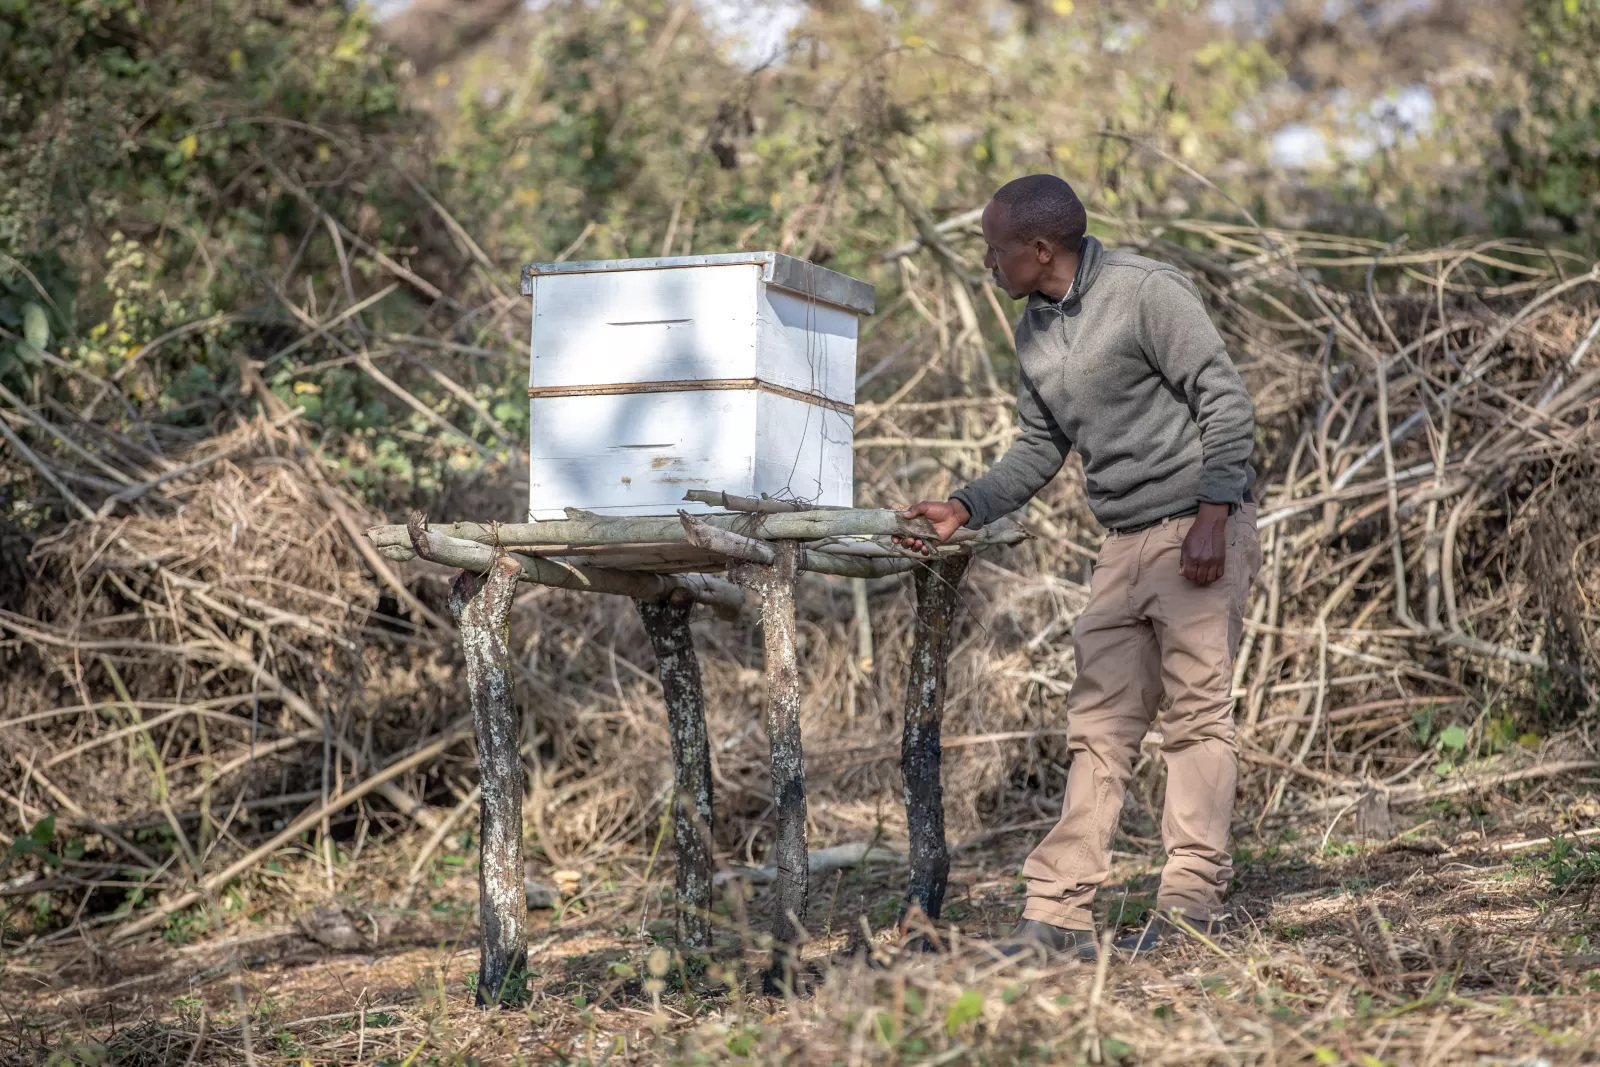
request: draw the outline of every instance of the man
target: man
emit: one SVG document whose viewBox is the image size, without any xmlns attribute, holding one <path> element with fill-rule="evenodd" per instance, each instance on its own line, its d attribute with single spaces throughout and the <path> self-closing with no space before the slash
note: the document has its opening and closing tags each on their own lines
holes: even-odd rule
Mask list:
<svg viewBox="0 0 1600 1067">
<path fill-rule="evenodd" d="M 1029 299 L 1015 335 L 1020 366 L 1019 438 L 993 468 L 944 502 L 923 501 L 904 514 L 930 519 L 942 542 L 963 526 L 977 528 L 1019 508 L 1049 483 L 1074 447 L 1081 456 L 1089 505 L 1109 534 L 1098 554 L 1087 604 L 1074 629 L 1077 675 L 1067 700 L 1069 772 L 1061 819 L 1025 861 L 1028 901 L 1006 951 L 1072 952 L 1092 960 L 1096 942 L 1090 908 L 1096 889 L 1109 876 L 1110 844 L 1142 737 L 1158 724 L 1168 776 L 1162 833 L 1167 859 L 1157 900 L 1162 917 L 1116 947 L 1141 952 L 1188 925 L 1208 932 L 1220 924 L 1222 897 L 1232 873 L 1227 839 L 1238 773 L 1231 698 L 1232 667 L 1249 590 L 1261 562 L 1250 490 L 1254 416 L 1251 400 L 1192 282 L 1170 265 L 1104 247 L 1086 232 L 1086 210 L 1066 181 L 1043 174 L 1020 178 L 1000 188 L 982 215 L 986 266 L 1010 297 Z"/>
</svg>

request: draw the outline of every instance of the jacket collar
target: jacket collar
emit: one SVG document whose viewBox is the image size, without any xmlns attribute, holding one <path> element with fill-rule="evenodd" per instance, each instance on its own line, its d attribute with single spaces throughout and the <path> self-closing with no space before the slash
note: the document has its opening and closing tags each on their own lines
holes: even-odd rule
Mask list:
<svg viewBox="0 0 1600 1067">
<path fill-rule="evenodd" d="M 1103 244 L 1095 237 L 1086 235 L 1080 244 L 1078 264 L 1073 281 L 1067 293 L 1058 301 L 1036 292 L 1029 297 L 1027 308 L 1028 312 L 1048 310 L 1063 316 L 1069 307 L 1080 301 L 1093 285 L 1101 269 L 1105 251 Z"/>
</svg>

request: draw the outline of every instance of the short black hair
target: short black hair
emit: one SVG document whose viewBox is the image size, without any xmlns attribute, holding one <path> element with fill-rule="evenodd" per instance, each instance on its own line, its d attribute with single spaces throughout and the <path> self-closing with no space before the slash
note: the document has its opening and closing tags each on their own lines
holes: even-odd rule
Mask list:
<svg viewBox="0 0 1600 1067">
<path fill-rule="evenodd" d="M 1006 206 L 1008 226 L 1016 237 L 1031 241 L 1039 236 L 1055 242 L 1068 251 L 1076 252 L 1086 232 L 1087 218 L 1085 207 L 1070 185 L 1059 177 L 1049 174 L 1032 174 L 1012 180 L 1000 188 L 992 197 L 993 202 Z"/>
</svg>

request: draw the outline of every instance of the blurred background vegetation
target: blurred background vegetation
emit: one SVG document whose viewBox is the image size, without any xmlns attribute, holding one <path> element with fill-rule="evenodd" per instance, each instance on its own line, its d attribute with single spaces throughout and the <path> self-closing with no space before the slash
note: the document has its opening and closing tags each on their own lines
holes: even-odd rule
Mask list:
<svg viewBox="0 0 1600 1067">
<path fill-rule="evenodd" d="M 916 266 L 880 254 L 916 235 L 907 196 L 940 220 L 980 206 L 993 188 L 1018 173 L 1050 169 L 1075 183 L 1103 226 L 1181 216 L 1238 219 L 1229 197 L 1271 225 L 1439 241 L 1482 232 L 1591 254 L 1600 183 L 1600 0 L 944 0 L 762 4 L 761 0 L 422 0 L 371 7 L 310 0 L 0 0 L 0 383 L 29 403 L 90 404 L 79 368 L 117 380 L 134 405 L 180 442 L 223 430 L 245 415 L 240 374 L 258 373 L 283 402 L 304 407 L 324 455 L 381 508 L 435 500 L 456 476 L 514 456 L 526 433 L 515 266 L 529 260 L 778 248 L 873 280 L 882 313 L 863 347 L 862 370 L 908 346 L 863 392 L 893 391 L 918 365 L 907 297 Z M 0 463 L 0 510 L 13 528 L 38 529 L 52 517 L 28 466 Z M 980 325 L 1002 389 L 1009 370 L 999 319 L 983 314 Z M 295 346 L 307 320 L 328 328 Z"/>
<path fill-rule="evenodd" d="M 1075 183 L 1101 237 L 1180 264 L 1197 282 L 1255 396 L 1267 561 L 1235 672 L 1245 766 L 1238 833 L 1243 912 L 1290 901 L 1244 956 L 1155 985 L 1137 968 L 1103 988 L 1121 1035 L 1101 1063 L 1204 1060 L 1219 1004 L 1228 1036 L 1333 1062 L 1407 1062 L 1378 998 L 1438 1014 L 1409 1022 L 1414 1059 L 1528 1049 L 1532 1031 L 1571 1051 L 1592 1046 L 1595 926 L 1595 857 L 1557 836 L 1595 821 L 1594 773 L 1600 525 L 1595 229 L 1600 179 L 1600 0 L 381 0 L 0 0 L 0 813 L 0 952 L 29 944 L 29 964 L 0 966 L 0 991 L 104 982 L 111 1027 L 163 1064 L 249 1038 L 193 1017 L 189 967 L 144 955 L 173 985 L 128 986 L 85 930 L 182 942 L 303 918 L 309 899 L 346 900 L 394 945 L 455 943 L 471 910 L 470 825 L 474 775 L 442 568 L 394 570 L 361 533 L 418 505 L 438 519 L 520 520 L 526 495 L 528 308 L 515 283 L 524 262 L 777 249 L 872 281 L 879 311 L 862 325 L 855 429 L 857 503 L 876 507 L 946 493 L 992 461 L 1013 437 L 1012 305 L 981 280 L 975 211 L 1008 178 L 1050 170 Z M 597 1031 L 587 996 L 646 969 L 632 930 L 661 902 L 669 739 L 634 610 L 621 599 L 539 587 L 519 597 L 514 656 L 530 761 L 529 841 L 539 877 L 581 888 L 549 922 L 577 954 L 541 979 L 551 1041 Z M 1023 836 L 1052 823 L 1068 757 L 1059 711 L 1076 669 L 1070 638 L 1099 532 L 1071 465 L 1026 513 L 1035 537 L 967 581 L 944 718 L 946 826 L 982 883 L 948 918 L 994 934 L 1020 903 Z M 911 591 L 895 579 L 854 590 L 816 577 L 800 586 L 812 842 L 902 840 L 902 782 L 892 760 L 911 642 Z M 695 623 L 716 757 L 718 855 L 755 866 L 771 837 L 757 629 L 710 618 Z M 706 1047 L 825 1063 L 865 993 L 847 983 L 782 1024 L 760 1007 Z M 889 870 L 834 885 L 822 925 L 842 952 L 857 923 L 892 924 L 903 875 Z M 1146 744 L 1122 823 L 1136 899 L 1159 833 L 1162 765 Z M 1053 1002 L 1033 1030 L 995 1021 L 1016 991 L 995 977 L 983 1012 L 1000 1051 L 1078 1041 Z M 947 983 L 927 995 L 940 1048 L 975 1033 L 978 992 Z M 1462 859 L 1502 830 L 1551 852 L 1504 879 Z M 442 1000 L 393 1032 L 407 1063 L 448 1028 Z M 353 1062 L 380 1014 L 362 992 L 360 1027 L 330 1036 L 322 1060 Z M 1361 901 L 1347 930 L 1307 888 L 1306 865 L 1326 862 L 1324 886 Z M 353 987 L 436 972 L 397 952 L 385 979 L 362 957 Z M 334 814 L 279 849 L 269 839 L 327 802 Z M 168 909 L 201 878 L 216 879 L 217 906 Z M 1069 1008 L 1100 1034 L 1100 983 Z M 1181 984 L 1206 1005 L 1187 1022 L 1164 999 Z M 348 783 L 390 772 L 371 807 Z M 345 988 L 304 1018 L 351 1006 Z M 105 1034 L 86 1012 L 62 1032 Z"/>
</svg>

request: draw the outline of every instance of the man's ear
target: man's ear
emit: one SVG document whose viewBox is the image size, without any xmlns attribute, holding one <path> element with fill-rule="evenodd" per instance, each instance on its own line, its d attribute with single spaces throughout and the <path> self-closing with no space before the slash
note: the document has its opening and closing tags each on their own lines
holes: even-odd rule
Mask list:
<svg viewBox="0 0 1600 1067">
<path fill-rule="evenodd" d="M 1054 253 L 1054 248 L 1050 241 L 1043 238 L 1036 238 L 1034 243 L 1036 252 L 1037 261 L 1041 264 L 1047 264 L 1053 259 Z"/>
</svg>

